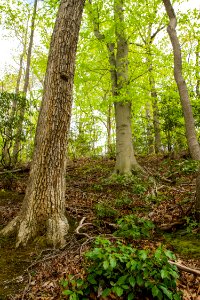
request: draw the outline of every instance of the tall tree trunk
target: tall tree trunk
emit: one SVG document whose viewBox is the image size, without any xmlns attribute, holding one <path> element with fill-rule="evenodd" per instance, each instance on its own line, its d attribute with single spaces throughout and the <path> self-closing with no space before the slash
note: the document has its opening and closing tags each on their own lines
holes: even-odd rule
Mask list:
<svg viewBox="0 0 200 300">
<path fill-rule="evenodd" d="M 137 162 L 134 154 L 132 137 L 131 122 L 131 100 L 129 99 L 128 92 L 128 42 L 125 33 L 124 11 L 123 7 L 124 1 L 120 0 L 114 0 L 114 7 L 115 31 L 117 43 L 116 62 L 116 66 L 117 84 L 116 88 L 117 94 L 120 100 L 114 103 L 115 110 L 116 126 L 116 159 L 115 172 L 121 174 L 126 174 L 131 173 L 132 169 L 139 170 L 140 167 Z"/>
<path fill-rule="evenodd" d="M 158 108 L 158 99 L 157 94 L 154 77 L 153 74 L 153 68 L 152 63 L 150 63 L 149 70 L 149 79 L 151 96 L 152 100 L 153 116 L 153 122 L 155 138 L 155 153 L 159 153 L 161 148 L 161 143 L 160 126 Z"/>
<path fill-rule="evenodd" d="M 23 95 L 25 99 L 27 96 L 28 87 L 29 83 L 30 71 L 31 58 L 33 45 L 34 34 L 35 28 L 35 22 L 37 10 L 37 4 L 38 0 L 36 0 L 34 1 L 34 5 L 31 23 L 31 31 L 28 49 L 27 59 L 26 66 L 25 76 L 23 90 Z M 20 121 L 16 134 L 16 138 L 13 150 L 13 160 L 14 164 L 16 164 L 18 160 L 18 156 L 20 149 L 20 144 L 22 133 L 24 116 L 25 114 L 25 109 L 26 105 L 21 109 L 20 114 Z"/>
<path fill-rule="evenodd" d="M 107 127 L 106 125 L 107 131 L 107 150 L 108 156 L 111 156 L 112 154 L 112 149 L 111 134 L 111 128 L 112 128 L 111 124 L 111 120 L 112 116 L 111 118 L 112 107 L 110 103 L 108 107 L 107 120 L 107 125 L 106 123 Z"/>
<path fill-rule="evenodd" d="M 154 139 L 152 133 L 152 123 L 151 118 L 150 103 L 148 102 L 147 101 L 145 109 L 146 113 L 147 125 L 147 138 L 148 152 L 149 154 L 153 154 L 154 152 Z"/>
<path fill-rule="evenodd" d="M 62 0 L 59 9 L 52 37 L 44 86 L 44 93 L 36 131 L 34 155 L 31 168 L 29 181 L 21 210 L 18 216 L 2 230 L 3 235 L 9 234 L 16 230 L 18 231 L 17 240 L 17 247 L 21 244 L 25 245 L 29 239 L 40 233 L 47 236 L 47 240 L 55 246 L 64 245 L 69 225 L 65 213 L 65 183 L 66 161 L 67 135 L 69 128 L 71 113 L 72 102 L 73 82 L 75 66 L 75 60 L 78 37 L 82 13 L 84 4 L 84 0 Z"/>
<path fill-rule="evenodd" d="M 107 47 L 110 67 L 111 82 L 112 88 L 112 93 L 114 100 L 115 115 L 116 125 L 116 162 L 114 172 L 121 174 L 126 174 L 131 173 L 132 170 L 141 170 L 141 168 L 137 162 L 134 154 L 132 137 L 131 122 L 131 101 L 129 98 L 127 90 L 128 84 L 128 43 L 125 34 L 125 26 L 123 8 L 124 1 L 120 0 L 114 0 L 114 6 L 115 24 L 116 28 L 115 32 L 116 38 L 116 43 L 106 43 Z M 93 11 L 91 14 L 93 19 L 94 29 L 94 33 L 97 39 L 103 41 L 105 40 L 105 36 L 100 33 L 99 26 L 98 13 L 94 18 Z M 115 56 L 115 48 L 117 48 L 117 52 Z M 92 4 L 91 0 L 88 1 Z M 126 96 L 122 96 L 124 93 Z"/>
<path fill-rule="evenodd" d="M 200 147 L 196 136 L 194 120 L 192 110 L 191 104 L 189 98 L 187 86 L 182 74 L 182 61 L 180 44 L 177 36 L 176 29 L 177 21 L 175 13 L 170 0 L 163 0 L 164 5 L 169 18 L 170 22 L 167 28 L 168 33 L 172 44 L 174 56 L 174 75 L 175 79 L 179 92 L 182 107 L 184 116 L 186 132 L 186 136 L 188 145 L 192 159 L 200 160 Z"/>
</svg>

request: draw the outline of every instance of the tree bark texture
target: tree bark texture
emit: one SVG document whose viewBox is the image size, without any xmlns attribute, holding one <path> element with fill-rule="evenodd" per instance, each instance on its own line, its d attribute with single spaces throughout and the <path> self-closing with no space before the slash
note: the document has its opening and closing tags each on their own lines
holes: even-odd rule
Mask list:
<svg viewBox="0 0 200 300">
<path fill-rule="evenodd" d="M 192 159 L 200 160 L 200 147 L 196 136 L 194 120 L 192 110 L 191 104 L 189 98 L 187 86 L 182 74 L 182 64 L 181 49 L 179 41 L 177 36 L 176 29 L 177 21 L 175 13 L 170 0 L 163 0 L 164 5 L 169 18 L 170 22 L 167 28 L 168 33 L 172 44 L 174 56 L 174 75 L 175 79 L 179 92 L 182 107 L 184 116 L 185 123 L 186 135 L 188 145 Z"/>
<path fill-rule="evenodd" d="M 46 234 L 48 242 L 55 246 L 59 246 L 65 244 L 65 237 L 68 231 L 68 222 L 65 216 L 65 181 L 66 159 L 67 137 L 70 122 L 72 102 L 73 82 L 75 67 L 75 63 L 76 51 L 81 20 L 84 3 L 84 0 L 62 0 L 59 9 L 52 37 L 44 86 L 44 93 L 36 131 L 34 156 L 31 168 L 29 181 L 26 192 L 24 201 L 19 216 L 10 223 L 2 232 L 5 234 L 11 233 L 14 229 L 18 229 L 17 246 L 21 244 L 26 244 L 28 240 L 40 233 Z"/>
</svg>

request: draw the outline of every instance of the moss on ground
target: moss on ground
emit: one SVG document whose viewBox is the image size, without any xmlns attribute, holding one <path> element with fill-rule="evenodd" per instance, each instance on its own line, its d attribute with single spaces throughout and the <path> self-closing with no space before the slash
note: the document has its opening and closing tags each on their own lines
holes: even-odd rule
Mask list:
<svg viewBox="0 0 200 300">
<path fill-rule="evenodd" d="M 179 254 L 188 258 L 196 258 L 196 259 L 200 258 L 200 234 L 196 233 L 192 234 L 188 234 L 182 235 L 178 232 L 174 234 L 170 234 L 166 235 L 166 238 L 167 240 L 173 248 L 175 252 Z"/>
</svg>

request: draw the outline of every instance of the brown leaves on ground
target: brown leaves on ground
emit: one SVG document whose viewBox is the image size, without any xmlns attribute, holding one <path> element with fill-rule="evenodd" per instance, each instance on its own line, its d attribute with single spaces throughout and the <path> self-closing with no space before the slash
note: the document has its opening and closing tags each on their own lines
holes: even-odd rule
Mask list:
<svg viewBox="0 0 200 300">
<path fill-rule="evenodd" d="M 189 174 L 189 175 L 181 173 L 181 169 L 174 167 L 171 162 L 166 164 L 162 158 L 141 159 L 140 164 L 144 166 L 147 172 L 145 180 L 150 177 L 154 179 L 147 185 L 142 193 L 134 193 L 134 189 L 133 184 L 113 183 L 108 179 L 111 174 L 114 167 L 114 161 L 102 158 L 98 159 L 82 159 L 70 162 L 67 168 L 66 183 L 67 187 L 66 194 L 66 213 L 68 217 L 70 225 L 70 231 L 66 245 L 63 249 L 59 250 L 45 249 L 41 252 L 37 247 L 32 251 L 35 252 L 33 260 L 28 268 L 22 269 L 21 275 L 24 286 L 23 290 L 19 290 L 16 294 L 6 298 L 9 299 L 21 300 L 30 299 L 39 300 L 61 299 L 61 291 L 60 280 L 69 274 L 73 274 L 76 277 L 84 277 L 84 270 L 82 264 L 84 251 L 88 250 L 92 241 L 94 236 L 101 234 L 111 234 L 115 229 L 113 223 L 116 223 L 116 219 L 126 214 L 136 214 L 139 216 L 151 219 L 160 229 L 165 228 L 168 232 L 173 232 L 182 227 L 186 221 L 185 217 L 192 215 L 193 205 L 195 190 L 195 172 Z M 28 174 L 24 173 L 18 177 L 12 178 L 12 181 L 6 181 L 0 177 L 0 186 L 2 189 L 0 196 L 1 214 L 1 224 L 4 225 L 16 215 L 20 207 Z M 199 300 L 200 286 L 199 277 L 192 274 L 180 271 L 181 276 L 178 282 L 178 287 L 183 293 L 183 300 Z M 153 248 L 159 243 L 164 241 L 162 235 L 155 235 L 154 240 L 145 240 L 139 244 L 144 248 Z M 198 269 L 200 268 L 200 262 L 196 259 L 183 258 L 178 255 L 181 264 Z M 104 205 L 106 202 L 106 211 L 112 209 L 117 213 L 110 216 L 98 217 L 98 213 L 96 208 L 99 204 Z M 85 217 L 84 223 L 90 223 L 92 224 L 80 228 L 79 233 L 75 231 L 83 217 Z M 6 191 L 3 197 L 3 194 L 6 189 L 11 189 L 10 200 Z M 108 299 L 117 299 L 113 296 Z M 175 164 L 179 164 L 178 160 Z"/>
</svg>

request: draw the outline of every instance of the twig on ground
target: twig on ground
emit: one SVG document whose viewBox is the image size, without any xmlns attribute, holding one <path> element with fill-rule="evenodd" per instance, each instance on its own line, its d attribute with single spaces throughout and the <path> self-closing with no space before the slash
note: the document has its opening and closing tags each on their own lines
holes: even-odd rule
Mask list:
<svg viewBox="0 0 200 300">
<path fill-rule="evenodd" d="M 1 171 L 0 174 L 1 175 L 8 173 L 12 173 L 21 172 L 29 171 L 31 169 L 29 168 L 25 168 L 23 169 L 19 169 L 9 170 Z"/>
<path fill-rule="evenodd" d="M 22 300 L 24 300 L 24 298 L 26 294 L 27 293 L 30 286 L 32 277 L 30 273 L 28 273 L 29 277 L 29 280 L 27 285 L 25 286 L 22 297 Z"/>
<path fill-rule="evenodd" d="M 198 276 L 200 276 L 200 270 L 195 269 L 191 268 L 188 267 L 172 261 L 169 261 L 170 264 L 174 265 L 179 269 L 186 272 L 194 274 Z"/>
<path fill-rule="evenodd" d="M 78 231 L 83 227 L 88 226 L 94 226 L 94 224 L 90 223 L 82 223 L 85 221 L 86 217 L 83 217 L 80 222 L 78 226 L 75 231 L 76 233 L 76 234 L 80 235 L 84 235 L 85 236 L 89 239 L 92 237 L 90 236 L 86 233 L 82 233 Z"/>
</svg>

